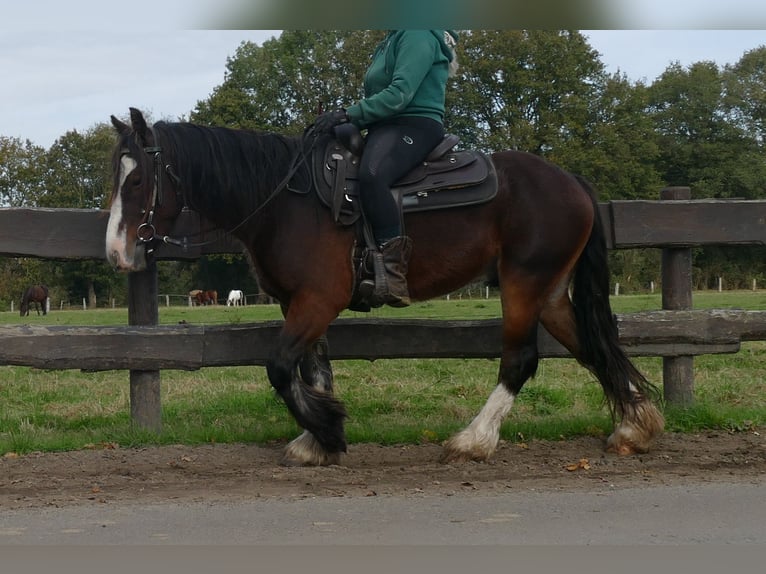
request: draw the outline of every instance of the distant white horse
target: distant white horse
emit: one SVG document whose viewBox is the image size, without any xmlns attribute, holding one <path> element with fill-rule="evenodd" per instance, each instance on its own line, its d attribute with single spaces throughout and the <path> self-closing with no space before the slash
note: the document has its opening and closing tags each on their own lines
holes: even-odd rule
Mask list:
<svg viewBox="0 0 766 574">
<path fill-rule="evenodd" d="M 226 306 L 239 306 L 244 304 L 244 296 L 242 290 L 231 290 L 228 295 Z"/>
</svg>

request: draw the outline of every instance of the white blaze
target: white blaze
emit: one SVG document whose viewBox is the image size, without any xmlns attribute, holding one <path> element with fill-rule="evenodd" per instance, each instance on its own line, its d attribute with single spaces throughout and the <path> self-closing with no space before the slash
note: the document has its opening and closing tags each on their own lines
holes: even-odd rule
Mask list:
<svg viewBox="0 0 766 574">
<path fill-rule="evenodd" d="M 111 207 L 106 236 L 106 256 L 111 265 L 117 268 L 126 269 L 133 267 L 134 263 L 133 259 L 134 253 L 128 254 L 127 235 L 125 227 L 121 228 L 122 214 L 122 188 L 128 176 L 138 165 L 134 159 L 128 156 L 123 156 L 120 161 L 120 168 L 118 190 Z"/>
</svg>

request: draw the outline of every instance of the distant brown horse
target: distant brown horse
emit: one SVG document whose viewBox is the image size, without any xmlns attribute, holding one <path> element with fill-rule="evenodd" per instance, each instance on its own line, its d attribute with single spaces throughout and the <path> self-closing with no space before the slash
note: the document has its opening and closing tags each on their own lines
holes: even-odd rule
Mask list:
<svg viewBox="0 0 766 574">
<path fill-rule="evenodd" d="M 333 394 L 333 378 L 326 335 L 329 324 L 352 303 L 355 288 L 357 233 L 353 227 L 336 225 L 331 212 L 310 189 L 314 180 L 306 167 L 297 169 L 309 151 L 306 139 L 252 131 L 163 122 L 148 126 L 140 110 L 131 109 L 131 126 L 111 116 L 119 136 L 113 158 L 114 182 L 106 240 L 106 258 L 119 271 L 145 270 L 149 253 L 158 242 L 165 240 L 182 209 L 188 207 L 240 240 L 247 250 L 261 288 L 280 302 L 285 320 L 266 366 L 269 380 L 304 432 L 286 446 L 285 464 L 334 464 L 346 450 L 345 407 Z M 424 300 L 446 294 L 478 278 L 489 269 L 499 282 L 502 305 L 502 349 L 497 386 L 471 423 L 445 443 L 444 461 L 487 460 L 496 450 L 502 425 L 523 385 L 535 374 L 538 364 L 538 328 L 539 322 L 596 376 L 611 407 L 616 425 L 605 446 L 621 455 L 647 451 L 665 422 L 652 400 L 658 392 L 633 365 L 619 344 L 617 326 L 610 305 L 606 242 L 595 195 L 586 181 L 532 154 L 507 150 L 490 156 L 497 179 L 497 194 L 483 203 L 445 209 L 404 212 L 404 225 L 413 245 L 407 279 L 412 300 Z"/>
<path fill-rule="evenodd" d="M 209 305 L 216 305 L 218 296 L 217 291 L 213 290 L 204 290 L 196 289 L 189 292 L 189 296 L 193 304 L 200 306 Z"/>
<path fill-rule="evenodd" d="M 203 292 L 201 289 L 196 289 L 189 291 L 188 295 L 191 300 L 192 304 L 196 303 L 199 304 L 198 299 Z"/>
<path fill-rule="evenodd" d="M 47 303 L 49 292 L 47 286 L 40 284 L 30 286 L 26 289 L 21 299 L 20 314 L 22 316 L 28 316 L 30 303 L 32 303 L 37 311 L 39 316 L 42 309 L 42 315 L 47 315 Z"/>
</svg>

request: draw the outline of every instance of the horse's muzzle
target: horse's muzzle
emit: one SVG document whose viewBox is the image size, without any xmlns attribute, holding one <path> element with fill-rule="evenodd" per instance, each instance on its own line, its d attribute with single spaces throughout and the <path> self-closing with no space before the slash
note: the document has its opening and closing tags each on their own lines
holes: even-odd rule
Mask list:
<svg viewBox="0 0 766 574">
<path fill-rule="evenodd" d="M 135 246 L 131 254 L 123 250 L 115 249 L 107 250 L 107 260 L 114 269 L 121 272 L 133 272 L 146 270 L 147 262 L 145 244 L 139 241 Z"/>
</svg>

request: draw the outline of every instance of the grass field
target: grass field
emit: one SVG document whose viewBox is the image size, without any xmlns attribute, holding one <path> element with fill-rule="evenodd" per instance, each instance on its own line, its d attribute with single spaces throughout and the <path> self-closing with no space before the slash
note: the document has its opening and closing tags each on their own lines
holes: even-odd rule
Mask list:
<svg viewBox="0 0 766 574">
<path fill-rule="evenodd" d="M 124 371 L 89 373 L 0 366 L 0 453 L 78 449 L 92 445 L 195 444 L 211 442 L 267 442 L 292 438 L 298 431 L 280 400 L 274 396 L 262 367 L 207 368 L 192 372 L 162 371 L 163 432 L 156 434 L 134 429 L 130 423 L 128 374 Z M 419 360 L 336 361 L 334 365 L 336 392 L 350 412 L 347 429 L 350 442 L 406 443 L 440 441 L 469 422 L 483 404 L 497 379 L 497 360 Z M 666 409 L 667 429 L 680 432 L 708 428 L 727 429 L 733 432 L 755 428 L 766 423 L 766 342 L 745 343 L 738 354 L 702 356 L 695 359 L 695 405 L 683 410 Z M 608 434 L 611 424 L 600 387 L 587 371 L 570 359 L 542 359 L 536 377 L 525 386 L 502 432 L 510 440 Z M 367 314 L 349 312 L 343 316 L 410 317 L 441 319 L 476 319 L 500 316 L 498 299 L 433 300 L 404 309 L 383 308 Z M 246 323 L 280 318 L 279 307 L 261 305 L 244 307 L 160 307 L 159 315 L 162 325 L 185 321 L 198 324 Z M 88 325 L 127 324 L 127 309 L 52 311 L 47 317 L 19 317 L 18 313 L 0 312 L 0 321 L 6 324 Z M 695 292 L 694 308 L 766 309 L 766 292 Z M 660 294 L 612 297 L 612 305 L 616 313 L 660 309 Z M 649 379 L 661 386 L 662 363 L 660 358 L 637 358 L 636 363 Z"/>
</svg>

